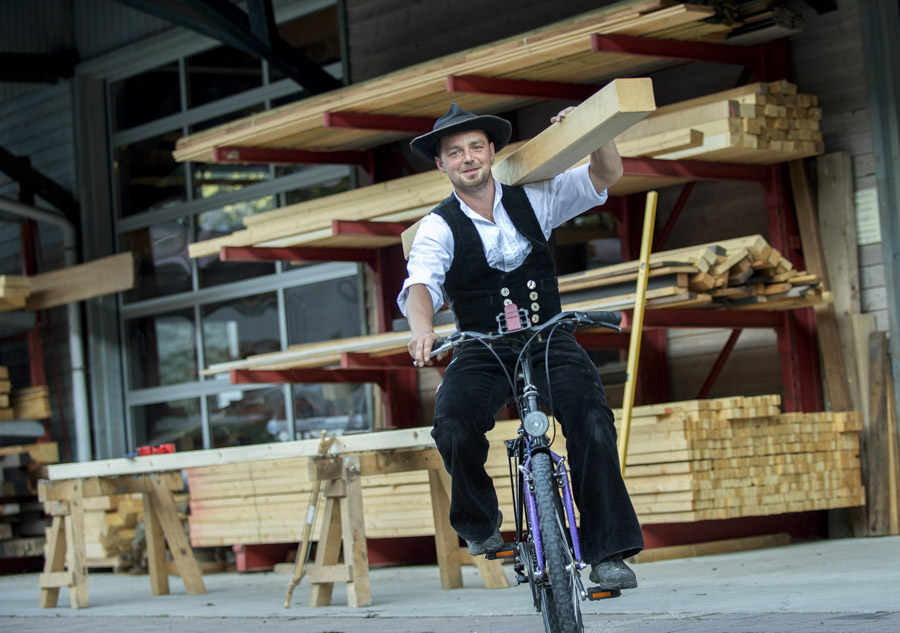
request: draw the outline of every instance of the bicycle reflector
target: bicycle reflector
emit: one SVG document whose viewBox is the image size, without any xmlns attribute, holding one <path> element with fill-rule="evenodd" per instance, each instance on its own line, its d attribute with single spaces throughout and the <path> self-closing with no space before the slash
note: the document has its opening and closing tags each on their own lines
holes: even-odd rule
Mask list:
<svg viewBox="0 0 900 633">
<path fill-rule="evenodd" d="M 546 414 L 540 411 L 532 411 L 525 415 L 522 421 L 523 426 L 526 432 L 533 437 L 540 437 L 544 435 L 549 428 L 549 420 Z"/>
</svg>

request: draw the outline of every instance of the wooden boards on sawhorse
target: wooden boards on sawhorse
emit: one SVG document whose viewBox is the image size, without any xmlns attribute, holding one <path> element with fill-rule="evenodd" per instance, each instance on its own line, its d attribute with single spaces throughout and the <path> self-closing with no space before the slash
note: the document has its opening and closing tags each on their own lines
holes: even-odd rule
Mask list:
<svg viewBox="0 0 900 633">
<path fill-rule="evenodd" d="M 169 589 L 165 550 L 167 544 L 188 594 L 206 594 L 201 572 L 176 511 L 171 489 L 182 489 L 180 472 L 115 477 L 72 479 L 54 481 L 42 480 L 39 485 L 39 496 L 52 520 L 48 539 L 44 568 L 39 580 L 41 609 L 56 607 L 60 589 L 69 588 L 71 608 L 87 608 L 89 604 L 85 550 L 84 498 L 88 497 L 132 493 L 142 493 L 151 591 L 153 595 L 169 594 Z"/>
<path fill-rule="evenodd" d="M 407 450 L 370 452 L 319 457 L 310 461 L 311 475 L 323 482 L 324 509 L 315 558 L 307 573 L 311 584 L 309 607 L 328 606 L 331 602 L 335 582 L 346 582 L 348 606 L 363 607 L 371 604 L 361 478 L 368 475 L 420 470 L 428 471 L 435 528 L 435 541 L 442 586 L 445 590 L 463 587 L 461 566 L 466 560 L 459 546 L 458 538 L 449 523 L 449 480 L 436 449 L 432 447 Z M 475 560 L 487 588 L 508 587 L 508 582 L 498 561 L 487 561 L 480 558 Z"/>
</svg>

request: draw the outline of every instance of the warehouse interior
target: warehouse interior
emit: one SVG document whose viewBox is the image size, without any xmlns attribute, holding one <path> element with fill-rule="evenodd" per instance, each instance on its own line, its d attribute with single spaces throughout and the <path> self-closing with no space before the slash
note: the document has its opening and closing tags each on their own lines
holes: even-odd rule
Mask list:
<svg viewBox="0 0 900 633">
<path fill-rule="evenodd" d="M 451 192 L 445 176 L 409 152 L 409 139 L 430 129 L 451 103 L 511 121 L 514 141 L 502 160 L 545 131 L 559 110 L 587 102 L 616 81 L 650 78 L 656 108 L 615 137 L 626 171 L 607 203 L 556 229 L 551 242 L 564 306 L 621 311 L 632 324 L 647 191 L 659 192 L 634 399 L 628 393 L 629 336 L 589 332 L 579 339 L 595 360 L 615 413 L 634 405 L 625 479 L 644 529 L 647 551 L 754 538 L 755 546 L 809 538 L 900 535 L 900 461 L 898 445 L 900 236 L 900 132 L 898 128 L 900 6 L 890 0 L 526 1 L 483 0 L 476 9 L 436 1 L 362 0 L 0 0 L 0 231 L 0 456 L 3 460 L 0 566 L 4 571 L 147 570 L 156 580 L 166 563 L 203 588 L 199 572 L 268 570 L 292 558 L 301 539 L 323 431 L 360 455 L 426 446 L 441 367 L 413 369 L 406 351 L 409 329 L 394 301 L 406 275 L 401 234 Z M 365 537 L 349 549 L 373 566 L 428 561 L 447 569 L 467 561 L 440 524 L 440 481 L 432 454 L 401 464 L 364 457 L 358 520 Z M 180 537 L 165 531 L 169 560 L 148 555 L 149 505 L 174 509 Z M 492 433 L 488 469 L 502 494 L 507 464 L 503 444 L 518 424 L 505 409 Z M 312 540 L 325 540 L 330 516 L 320 516 Z M 185 542 L 194 554 L 188 562 L 173 553 Z M 436 322 L 453 331 L 446 309 Z M 75 546 L 64 532 L 75 521 Z M 478 567 L 488 587 L 492 571 Z"/>
</svg>

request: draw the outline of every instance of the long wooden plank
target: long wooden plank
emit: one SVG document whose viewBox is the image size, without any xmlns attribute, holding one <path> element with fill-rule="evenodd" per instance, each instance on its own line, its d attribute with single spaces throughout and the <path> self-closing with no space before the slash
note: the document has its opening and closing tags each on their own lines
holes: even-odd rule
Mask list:
<svg viewBox="0 0 900 633">
<path fill-rule="evenodd" d="M 550 127 L 494 167 L 493 171 L 498 180 L 506 184 L 523 184 L 552 178 L 566 169 L 574 163 L 611 140 L 655 110 L 652 82 L 649 78 L 616 79 L 578 106 L 566 116 L 565 120 Z"/>
<path fill-rule="evenodd" d="M 134 255 L 129 251 L 78 265 L 30 277 L 32 291 L 26 301 L 25 308 L 29 310 L 40 310 L 118 292 L 122 292 L 133 288 L 136 282 Z"/>
<path fill-rule="evenodd" d="M 89 462 L 52 465 L 47 467 L 49 480 L 142 474 L 224 464 L 313 456 L 317 454 L 319 439 L 308 440 L 166 454 L 143 457 L 100 460 Z M 434 445 L 429 427 L 418 428 L 338 437 L 332 447 L 331 453 L 338 454 L 369 451 L 405 449 Z"/>
</svg>

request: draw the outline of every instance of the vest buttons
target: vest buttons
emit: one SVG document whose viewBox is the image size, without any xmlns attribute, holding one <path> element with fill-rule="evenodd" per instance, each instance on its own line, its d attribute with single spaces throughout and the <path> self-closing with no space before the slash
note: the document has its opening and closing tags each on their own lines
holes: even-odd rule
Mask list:
<svg viewBox="0 0 900 633">
<path fill-rule="evenodd" d="M 536 282 L 532 280 L 528 280 L 526 285 L 527 285 L 528 288 L 532 290 L 536 288 Z"/>
<path fill-rule="evenodd" d="M 538 299 L 538 293 L 536 292 L 531 292 L 529 296 L 530 300 L 535 301 Z"/>
<path fill-rule="evenodd" d="M 507 288 L 505 287 L 500 290 L 500 294 L 505 297 L 509 296 L 510 292 L 511 291 Z"/>
<path fill-rule="evenodd" d="M 505 306 L 512 304 L 512 300 L 510 299 L 504 299 L 503 304 Z"/>
<path fill-rule="evenodd" d="M 537 314 L 533 314 L 531 317 L 531 321 L 534 323 L 538 323 L 539 319 L 539 315 Z"/>
<path fill-rule="evenodd" d="M 531 306 L 531 310 L 534 312 L 538 312 L 540 309 L 540 307 L 538 303 L 532 303 Z"/>
</svg>

